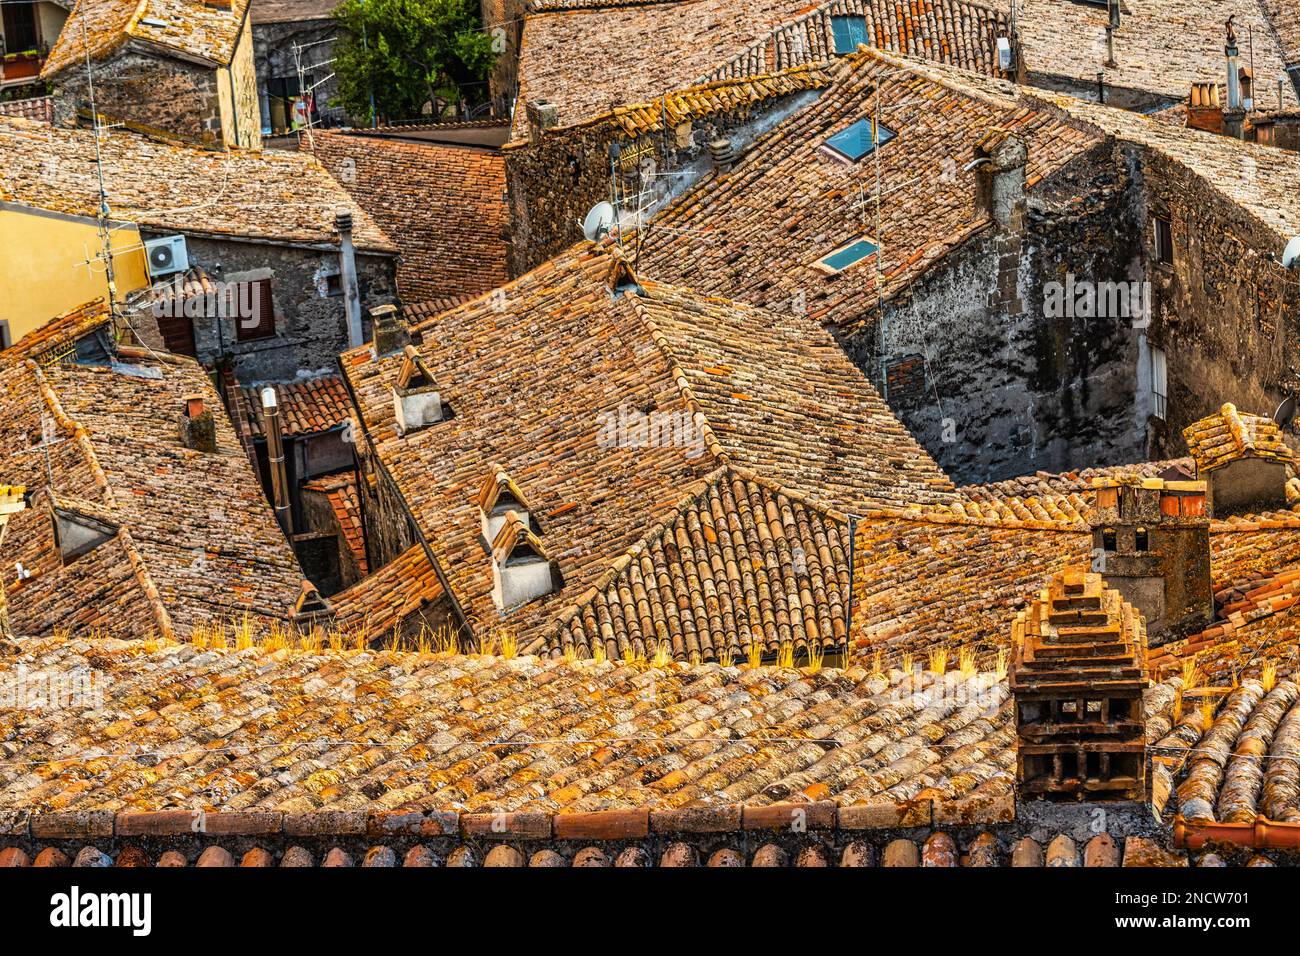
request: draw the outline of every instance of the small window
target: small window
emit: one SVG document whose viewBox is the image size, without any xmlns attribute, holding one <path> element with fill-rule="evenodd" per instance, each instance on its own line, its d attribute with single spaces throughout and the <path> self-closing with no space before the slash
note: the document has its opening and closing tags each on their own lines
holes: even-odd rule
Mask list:
<svg viewBox="0 0 1300 956">
<path fill-rule="evenodd" d="M 252 282 L 252 315 L 246 317 L 242 316 L 236 317 L 237 340 L 241 342 L 266 338 L 275 335 L 275 322 L 271 280 L 267 278 Z"/>
<path fill-rule="evenodd" d="M 841 56 L 856 52 L 858 45 L 870 45 L 866 17 L 843 15 L 831 17 L 832 26 L 834 53 Z"/>
<path fill-rule="evenodd" d="M 867 238 L 861 238 L 841 247 L 818 261 L 816 267 L 829 274 L 836 274 L 869 257 L 878 250 L 878 246 Z"/>
<path fill-rule="evenodd" d="M 1141 552 L 1146 552 L 1150 550 L 1149 545 L 1149 540 L 1148 529 L 1141 527 L 1135 531 L 1135 550 Z"/>
<path fill-rule="evenodd" d="M 896 136 L 895 132 L 881 125 L 877 127 L 872 119 L 861 119 L 844 130 L 828 138 L 824 144 L 835 154 L 853 162 L 859 161 L 873 151 L 877 145 L 883 145 Z"/>
<path fill-rule="evenodd" d="M 1105 551 L 1114 553 L 1117 549 L 1117 538 L 1116 531 L 1110 527 L 1102 530 L 1102 546 Z"/>
<path fill-rule="evenodd" d="M 1156 257 L 1159 262 L 1165 264 L 1172 264 L 1174 260 L 1174 254 L 1172 236 L 1172 226 L 1169 220 L 1161 218 L 1155 218 L 1155 247 Z"/>
<path fill-rule="evenodd" d="M 1151 347 L 1151 365 L 1152 413 L 1155 418 L 1165 421 L 1167 412 L 1167 365 L 1165 352 L 1161 348 Z"/>
</svg>

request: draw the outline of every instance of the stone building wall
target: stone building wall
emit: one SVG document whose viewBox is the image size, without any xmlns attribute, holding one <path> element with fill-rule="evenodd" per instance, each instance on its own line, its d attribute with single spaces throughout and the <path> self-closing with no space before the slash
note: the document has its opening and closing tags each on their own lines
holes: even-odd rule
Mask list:
<svg viewBox="0 0 1300 956">
<path fill-rule="evenodd" d="M 359 487 L 369 566 L 374 571 L 394 560 L 417 542 L 416 529 L 402 498 L 368 443 L 359 441 L 356 446 L 358 462 Z"/>
<path fill-rule="evenodd" d="M 246 19 L 229 66 L 220 71 L 221 93 L 223 105 L 223 135 L 226 145 L 252 149 L 261 148 L 261 127 L 251 21 Z"/>
<path fill-rule="evenodd" d="M 321 125 L 327 127 L 338 126 L 347 120 L 344 110 L 336 102 L 339 95 L 337 78 L 331 77 L 334 43 L 340 28 L 331 18 L 288 22 L 258 23 L 253 26 L 253 49 L 257 87 L 257 106 L 261 127 L 275 132 L 278 126 L 273 120 L 270 98 L 274 79 L 288 79 L 296 86 L 298 76 L 297 65 L 293 50 L 294 43 L 304 47 L 301 54 L 308 84 L 319 82 L 313 91 Z M 315 71 L 305 69 L 318 64 L 327 64 Z"/>
<path fill-rule="evenodd" d="M 199 361 L 212 367 L 230 361 L 237 378 L 245 382 L 287 380 L 301 371 L 335 371 L 337 356 L 348 347 L 344 299 L 331 285 L 331 278 L 339 274 L 339 257 L 336 250 L 188 236 L 187 248 L 191 265 L 200 267 L 213 279 L 231 282 L 270 279 L 276 320 L 275 336 L 239 342 L 233 319 L 196 319 L 194 324 L 196 353 Z M 369 308 L 396 301 L 395 256 L 356 254 L 364 337 L 369 337 Z"/>
<path fill-rule="evenodd" d="M 94 92 L 97 111 L 109 117 L 205 143 L 216 144 L 222 141 L 222 101 L 218 71 L 177 60 L 135 51 L 128 46 L 96 64 L 94 72 Z M 84 72 L 68 68 L 55 79 L 54 108 L 56 125 L 71 125 L 79 111 L 91 107 Z"/>
</svg>

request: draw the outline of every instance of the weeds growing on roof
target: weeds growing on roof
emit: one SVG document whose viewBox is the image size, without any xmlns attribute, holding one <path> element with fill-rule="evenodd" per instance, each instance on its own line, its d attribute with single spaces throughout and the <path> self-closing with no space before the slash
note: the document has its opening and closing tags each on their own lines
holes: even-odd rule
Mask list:
<svg viewBox="0 0 1300 956">
<path fill-rule="evenodd" d="M 673 661 L 672 655 L 670 647 L 666 641 L 660 641 L 656 647 L 655 653 L 651 662 L 655 667 L 660 668 L 664 667 Z"/>
<path fill-rule="evenodd" d="M 762 649 L 761 645 L 756 637 L 751 637 L 751 641 L 746 651 L 746 663 L 748 668 L 752 669 L 756 669 L 761 665 L 762 653 Z"/>
<path fill-rule="evenodd" d="M 733 666 L 734 658 L 734 648 L 728 644 L 721 652 L 718 657 L 718 664 L 724 668 L 729 668 Z"/>
<path fill-rule="evenodd" d="M 825 653 L 824 646 L 818 641 L 814 641 L 807 646 L 807 664 L 805 669 L 808 674 L 817 674 L 822 670 L 824 661 Z"/>
<path fill-rule="evenodd" d="M 963 678 L 968 680 L 974 677 L 977 672 L 976 658 L 973 649 L 966 647 L 960 649 L 958 657 L 958 670 Z"/>
<path fill-rule="evenodd" d="M 1009 651 L 1004 648 L 998 651 L 995 666 L 995 673 L 998 681 L 1006 680 L 1009 672 Z"/>
<path fill-rule="evenodd" d="M 577 645 L 570 644 L 565 646 L 562 652 L 562 660 L 567 664 L 572 665 L 578 660 Z"/>
<path fill-rule="evenodd" d="M 928 669 L 932 672 L 940 676 L 944 675 L 947 669 L 948 651 L 946 648 L 937 648 L 929 653 Z"/>
<path fill-rule="evenodd" d="M 886 680 L 887 676 L 883 668 L 883 652 L 877 649 L 873 657 L 872 666 L 869 676 L 870 680 Z"/>
<path fill-rule="evenodd" d="M 608 659 L 606 648 L 603 640 L 597 639 L 591 646 L 591 659 L 596 664 L 604 664 Z"/>
<path fill-rule="evenodd" d="M 1202 703 L 1201 712 L 1202 729 L 1206 731 L 1210 730 L 1214 723 L 1215 705 L 1212 700 L 1207 700 Z"/>
<path fill-rule="evenodd" d="M 779 668 L 792 668 L 794 665 L 794 647 L 792 642 L 787 641 L 782 643 L 778 651 L 776 665 Z"/>
<path fill-rule="evenodd" d="M 1277 674 L 1277 665 L 1276 661 L 1271 659 L 1264 662 L 1262 666 L 1260 678 L 1261 684 L 1265 693 L 1271 692 L 1274 688 L 1276 684 Z"/>
</svg>

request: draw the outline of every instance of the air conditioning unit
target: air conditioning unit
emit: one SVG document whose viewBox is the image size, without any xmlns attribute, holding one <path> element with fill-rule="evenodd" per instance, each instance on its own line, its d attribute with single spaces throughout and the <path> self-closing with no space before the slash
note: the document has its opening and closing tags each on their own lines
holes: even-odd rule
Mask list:
<svg viewBox="0 0 1300 956">
<path fill-rule="evenodd" d="M 144 244 L 151 278 L 182 272 L 189 268 L 189 263 L 185 237 L 181 234 L 147 241 Z"/>
</svg>

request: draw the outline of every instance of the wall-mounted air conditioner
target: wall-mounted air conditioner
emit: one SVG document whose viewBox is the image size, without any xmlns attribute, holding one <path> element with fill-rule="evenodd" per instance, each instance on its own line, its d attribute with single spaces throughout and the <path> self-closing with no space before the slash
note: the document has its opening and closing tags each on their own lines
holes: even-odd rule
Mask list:
<svg viewBox="0 0 1300 956">
<path fill-rule="evenodd" d="M 144 243 L 151 278 L 182 272 L 189 268 L 188 256 L 185 237 L 181 234 L 150 240 Z"/>
</svg>

